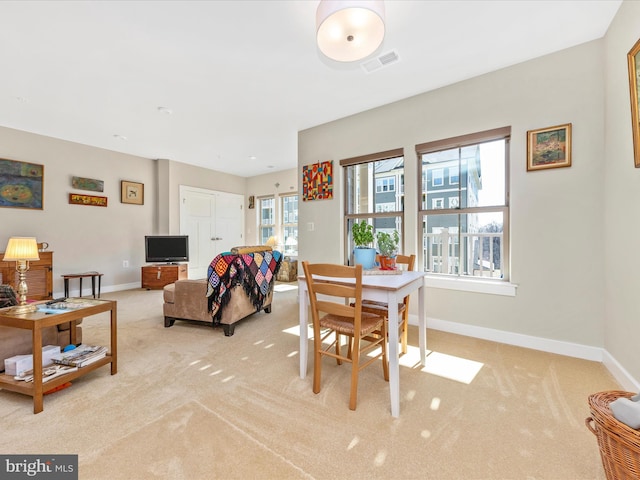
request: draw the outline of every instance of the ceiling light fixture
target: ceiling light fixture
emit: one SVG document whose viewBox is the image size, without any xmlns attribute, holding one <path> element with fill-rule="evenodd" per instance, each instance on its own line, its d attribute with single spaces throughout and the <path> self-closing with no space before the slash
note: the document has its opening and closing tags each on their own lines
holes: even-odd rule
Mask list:
<svg viewBox="0 0 640 480">
<path fill-rule="evenodd" d="M 326 56 L 336 61 L 345 62 L 358 61 L 372 54 L 382 43 L 385 33 L 384 19 L 385 15 L 384 2 L 380 0 L 321 0 L 316 13 L 317 44 L 321 52 Z"/>
</svg>

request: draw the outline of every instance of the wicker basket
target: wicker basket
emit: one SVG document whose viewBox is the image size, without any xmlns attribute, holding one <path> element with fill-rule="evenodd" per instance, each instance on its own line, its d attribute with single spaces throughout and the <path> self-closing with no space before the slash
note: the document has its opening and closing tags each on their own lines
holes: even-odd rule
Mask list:
<svg viewBox="0 0 640 480">
<path fill-rule="evenodd" d="M 591 414 L 585 421 L 587 428 L 596 435 L 607 480 L 638 480 L 640 476 L 640 432 L 615 419 L 609 407 L 610 403 L 620 397 L 630 398 L 635 394 L 622 391 L 606 391 L 593 394 L 589 396 L 589 402 Z"/>
</svg>

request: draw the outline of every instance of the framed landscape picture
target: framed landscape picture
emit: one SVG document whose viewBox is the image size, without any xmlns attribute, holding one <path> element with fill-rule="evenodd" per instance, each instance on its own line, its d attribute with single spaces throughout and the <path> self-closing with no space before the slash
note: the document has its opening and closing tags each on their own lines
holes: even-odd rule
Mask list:
<svg viewBox="0 0 640 480">
<path fill-rule="evenodd" d="M 128 181 L 121 181 L 121 203 L 144 205 L 144 184 L 136 182 Z"/>
<path fill-rule="evenodd" d="M 571 123 L 541 129 L 533 130 L 527 132 L 527 171 L 530 171 L 553 168 L 567 167 L 571 166 Z"/>
<path fill-rule="evenodd" d="M 6 159 L 0 159 L 0 207 L 7 207 L 31 209 L 43 209 L 43 198 L 44 166 L 42 165 Z"/>
</svg>

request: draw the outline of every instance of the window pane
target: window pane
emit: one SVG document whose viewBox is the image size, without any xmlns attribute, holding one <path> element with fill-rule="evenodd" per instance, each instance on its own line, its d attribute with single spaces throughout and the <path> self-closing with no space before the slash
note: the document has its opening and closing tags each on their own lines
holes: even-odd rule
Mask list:
<svg viewBox="0 0 640 480">
<path fill-rule="evenodd" d="M 274 228 L 272 227 L 261 227 L 260 230 L 260 244 L 263 245 L 267 244 L 268 239 L 272 236 L 273 236 Z"/>
<path fill-rule="evenodd" d="M 283 223 L 285 224 L 298 223 L 298 195 L 292 195 L 283 197 Z"/>
<path fill-rule="evenodd" d="M 424 215 L 422 224 L 423 232 L 423 270 L 435 273 L 488 277 L 495 278 L 503 278 L 502 266 L 503 262 L 503 212 L 463 214 Z"/>
<path fill-rule="evenodd" d="M 460 208 L 505 205 L 505 140 L 498 140 L 474 145 L 428 153 L 422 155 L 422 184 L 423 188 L 422 209 Z M 442 201 L 433 201 L 439 197 Z"/>
<path fill-rule="evenodd" d="M 274 224 L 274 206 L 275 198 L 269 198 L 267 199 L 263 199 L 260 201 L 261 215 L 261 224 Z"/>
<path fill-rule="evenodd" d="M 401 198 L 404 191 L 403 187 L 397 188 L 398 183 L 403 181 L 404 166 L 403 157 L 396 158 L 354 165 L 345 167 L 347 181 L 346 210 L 348 214 L 355 214 L 372 213 L 377 211 L 377 205 L 390 203 L 394 205 L 393 211 L 401 211 L 403 204 Z"/>
</svg>

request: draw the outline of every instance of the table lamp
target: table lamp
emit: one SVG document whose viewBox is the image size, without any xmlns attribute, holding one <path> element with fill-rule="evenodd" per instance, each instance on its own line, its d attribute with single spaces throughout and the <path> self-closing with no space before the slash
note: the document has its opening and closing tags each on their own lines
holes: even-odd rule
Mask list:
<svg viewBox="0 0 640 480">
<path fill-rule="evenodd" d="M 19 274 L 19 281 L 17 291 L 20 304 L 12 309 L 12 313 L 17 314 L 34 313 L 37 309 L 35 305 L 28 305 L 26 295 L 28 291 L 26 280 L 26 273 L 29 269 L 29 261 L 39 260 L 38 248 L 36 239 L 32 237 L 11 237 L 8 242 L 3 261 L 16 261 L 16 269 Z"/>
<path fill-rule="evenodd" d="M 266 244 L 268 246 L 272 247 L 274 250 L 278 243 L 277 236 L 270 236 L 267 241 Z"/>
</svg>

